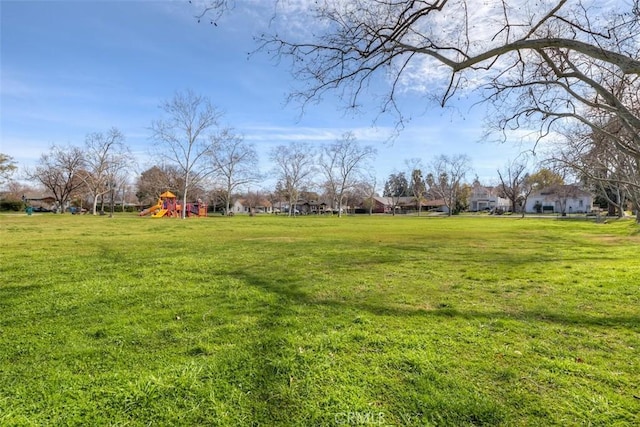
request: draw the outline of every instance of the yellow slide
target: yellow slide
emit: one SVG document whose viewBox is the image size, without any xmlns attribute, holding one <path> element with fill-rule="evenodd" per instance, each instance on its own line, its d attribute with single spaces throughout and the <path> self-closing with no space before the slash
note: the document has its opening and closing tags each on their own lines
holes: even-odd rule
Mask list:
<svg viewBox="0 0 640 427">
<path fill-rule="evenodd" d="M 162 217 L 167 213 L 167 209 L 160 209 L 151 216 L 153 218 L 157 218 Z"/>
<path fill-rule="evenodd" d="M 157 204 L 148 208 L 144 210 L 139 213 L 139 216 L 143 216 L 147 215 L 152 214 L 157 211 L 157 210 L 162 208 L 162 202 L 159 200 Z"/>
<path fill-rule="evenodd" d="M 140 212 L 139 215 L 139 216 L 143 216 L 154 213 L 156 211 L 162 207 L 161 205 L 155 205 L 151 207 Z"/>
</svg>

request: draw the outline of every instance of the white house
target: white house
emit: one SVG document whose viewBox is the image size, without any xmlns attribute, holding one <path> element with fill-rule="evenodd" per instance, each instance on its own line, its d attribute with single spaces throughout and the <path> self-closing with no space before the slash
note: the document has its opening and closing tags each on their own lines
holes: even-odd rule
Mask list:
<svg viewBox="0 0 640 427">
<path fill-rule="evenodd" d="M 500 197 L 498 194 L 498 187 L 489 187 L 481 185 L 478 181 L 474 182 L 469 200 L 469 210 L 473 212 L 487 210 L 491 210 L 495 208 L 506 210 L 510 209 L 510 202 L 508 199 Z"/>
<path fill-rule="evenodd" d="M 525 207 L 525 212 L 530 213 L 587 213 L 592 211 L 593 207 L 593 198 L 591 194 L 574 185 L 556 185 L 532 192 L 528 198 Z"/>
<path fill-rule="evenodd" d="M 238 214 L 239 213 L 250 213 L 250 209 L 251 207 L 249 201 L 245 198 L 241 198 L 236 200 L 230 208 L 231 212 Z M 254 213 L 272 213 L 273 211 L 272 204 L 266 199 L 261 198 L 255 201 L 255 206 L 253 208 Z"/>
</svg>

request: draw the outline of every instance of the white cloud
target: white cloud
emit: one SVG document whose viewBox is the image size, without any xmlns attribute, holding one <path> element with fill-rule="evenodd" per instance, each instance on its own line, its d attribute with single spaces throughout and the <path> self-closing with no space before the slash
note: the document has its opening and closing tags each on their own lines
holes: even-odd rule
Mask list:
<svg viewBox="0 0 640 427">
<path fill-rule="evenodd" d="M 241 129 L 247 141 L 269 141 L 282 143 L 299 141 L 316 142 L 333 142 L 341 138 L 347 132 L 352 132 L 358 140 L 363 143 L 380 142 L 386 142 L 392 135 L 394 129 L 383 127 L 365 127 L 335 128 L 287 126 L 248 126 Z"/>
</svg>

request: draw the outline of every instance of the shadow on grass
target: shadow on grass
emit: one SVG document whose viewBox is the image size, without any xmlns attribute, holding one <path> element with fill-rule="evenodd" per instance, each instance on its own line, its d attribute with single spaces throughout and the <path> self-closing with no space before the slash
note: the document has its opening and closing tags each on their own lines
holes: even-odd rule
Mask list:
<svg viewBox="0 0 640 427">
<path fill-rule="evenodd" d="M 258 418 L 284 425 L 335 425 L 345 413 L 369 414 L 382 412 L 393 425 L 429 425 L 434 424 L 446 426 L 471 425 L 499 425 L 506 417 L 504 408 L 490 397 L 474 389 L 470 384 L 450 381 L 443 377 L 433 381 L 429 375 L 407 374 L 403 372 L 387 373 L 391 377 L 405 378 L 394 386 L 394 391 L 376 375 L 372 378 L 367 378 L 369 367 L 363 359 L 363 365 L 344 366 L 322 371 L 322 380 L 318 376 L 318 367 L 314 365 L 316 358 L 309 361 L 297 358 L 297 349 L 289 340 L 291 332 L 285 319 L 290 316 L 300 316 L 305 307 L 324 307 L 339 316 L 350 315 L 348 310 L 363 311 L 383 315 L 424 315 L 426 313 L 392 310 L 351 301 L 317 300 L 302 290 L 303 285 L 292 280 L 274 282 L 242 270 L 233 274 L 235 278 L 268 293 L 276 293 L 277 299 L 260 323 L 265 332 L 260 339 L 253 343 L 252 363 L 260 362 L 261 370 L 254 382 L 252 389 L 258 396 L 257 401 L 267 403 L 257 408 Z M 300 380 L 305 385 L 299 389 L 291 389 L 291 383 Z M 333 384 L 330 389 L 324 389 L 317 382 Z M 372 411 L 371 402 L 378 401 L 381 406 Z M 308 401 L 314 401 L 314 411 L 309 411 Z M 308 370 L 315 373 L 307 377 Z M 348 374 L 345 381 L 345 368 Z M 290 419 L 293 413 L 296 419 Z"/>
<path fill-rule="evenodd" d="M 501 266 L 511 269 L 523 266 L 530 266 L 536 264 L 568 263 L 578 265 L 591 258 L 600 261 L 619 261 L 620 257 L 613 254 L 608 254 L 602 251 L 602 246 L 598 243 L 586 243 L 579 240 L 574 241 L 565 241 L 564 245 L 566 249 L 580 248 L 580 254 L 570 256 L 552 251 L 541 251 L 533 247 L 528 251 L 513 251 L 507 247 L 480 247 L 455 251 L 436 249 L 419 245 L 389 245 L 388 247 L 400 254 L 408 254 L 409 258 L 405 255 L 396 255 L 397 260 L 410 259 L 443 260 L 449 263 L 460 263 L 486 265 L 489 259 L 492 266 Z M 558 243 L 554 243 L 555 248 L 559 247 Z M 540 248 L 545 246 L 541 243 Z"/>
<path fill-rule="evenodd" d="M 347 405 L 346 410 L 359 411 L 356 401 L 340 395 L 328 396 L 325 401 L 316 405 L 316 413 L 309 413 L 309 408 L 304 406 L 305 399 L 317 399 L 318 389 L 314 388 L 313 379 L 307 379 L 305 388 L 297 389 L 291 385 L 301 378 L 305 378 L 304 365 L 297 357 L 295 345 L 291 340 L 290 318 L 303 318 L 308 309 L 309 319 L 317 319 L 317 310 L 327 310 L 326 318 L 352 316 L 357 318 L 362 312 L 381 317 L 447 318 L 477 321 L 508 320 L 526 323 L 539 322 L 575 327 L 621 327 L 635 329 L 640 328 L 640 316 L 597 315 L 586 312 L 563 312 L 551 309 L 522 310 L 514 312 L 488 311 L 461 308 L 443 304 L 432 309 L 407 306 L 396 306 L 383 300 L 375 301 L 334 289 L 337 294 L 323 292 L 298 271 L 287 274 L 286 268 L 275 272 L 266 264 L 241 267 L 227 272 L 228 276 L 275 298 L 260 313 L 259 328 L 265 332 L 248 346 L 247 363 L 253 364 L 258 373 L 252 380 L 252 389 L 257 396 L 254 410 L 259 419 L 293 425 L 334 424 L 334 413 Z M 491 425 L 503 423 L 507 415 L 491 397 L 475 390 L 471 384 L 452 383 L 436 394 L 437 384 L 426 380 L 421 383 L 405 382 L 404 390 L 383 407 L 390 413 L 401 413 L 408 408 L 415 412 L 426 410 L 420 422 L 429 422 L 441 425 Z M 378 396 L 386 396 L 389 392 L 370 385 L 357 391 L 374 400 Z M 356 383 L 345 385 L 353 389 L 366 380 L 354 371 L 351 376 Z M 295 421 L 289 418 L 293 414 L 299 414 Z M 336 390 L 341 386 L 338 379 Z M 329 371 L 329 376 L 338 374 Z"/>
<path fill-rule="evenodd" d="M 283 278 L 276 283 L 270 280 L 251 273 L 247 270 L 237 271 L 231 275 L 245 283 L 257 287 L 266 292 L 277 294 L 283 303 L 306 305 L 321 305 L 341 312 L 347 309 L 362 311 L 379 316 L 396 316 L 453 317 L 471 320 L 476 319 L 504 319 L 524 321 L 528 322 L 533 321 L 547 322 L 573 326 L 595 326 L 640 328 L 640 316 L 597 316 L 584 311 L 578 312 L 563 312 L 540 310 L 536 310 L 513 312 L 466 310 L 446 305 L 431 309 L 391 306 L 383 302 L 374 303 L 353 298 L 342 300 L 324 297 L 320 298 L 303 290 L 304 283 Z"/>
<path fill-rule="evenodd" d="M 470 385 L 453 382 L 430 382 L 428 378 L 416 382 L 406 377 L 392 393 L 386 384 L 382 387 L 379 380 L 368 378 L 366 363 L 349 368 L 338 364 L 327 371 L 321 370 L 315 365 L 323 361 L 314 358 L 306 360 L 298 348 L 299 340 L 292 341 L 290 319 L 303 317 L 306 309 L 320 306 L 329 310 L 337 316 L 350 316 L 349 311 L 363 311 L 383 315 L 424 315 L 426 313 L 391 310 L 350 301 L 318 300 L 303 291 L 304 284 L 293 280 L 280 280 L 276 282 L 242 270 L 229 274 L 247 285 L 276 296 L 267 311 L 261 311 L 259 329 L 264 331 L 255 341 L 248 343 L 247 365 L 257 368 L 248 380 L 252 383 L 250 388 L 255 397 L 253 412 L 256 419 L 267 420 L 275 425 L 335 425 L 345 413 L 373 414 L 382 411 L 402 425 L 422 425 L 426 422 L 441 425 L 498 425 L 505 419 L 504 409 L 490 397 L 477 392 Z M 381 407 L 373 411 L 370 402 L 380 401 L 383 397 L 391 399 L 381 403 Z M 407 414 L 419 414 L 412 422 L 406 419 Z M 340 345 L 333 351 L 330 343 L 327 352 L 334 351 L 339 352 Z M 317 333 L 330 329 L 332 325 L 327 325 Z M 323 387 L 323 383 L 333 385 L 328 389 Z M 345 378 L 345 368 L 348 372 Z"/>
<path fill-rule="evenodd" d="M 30 285 L 10 285 L 0 286 L 0 301 L 7 301 L 13 299 L 22 299 L 27 295 L 37 291 L 42 288 L 42 285 L 28 284 Z"/>
</svg>

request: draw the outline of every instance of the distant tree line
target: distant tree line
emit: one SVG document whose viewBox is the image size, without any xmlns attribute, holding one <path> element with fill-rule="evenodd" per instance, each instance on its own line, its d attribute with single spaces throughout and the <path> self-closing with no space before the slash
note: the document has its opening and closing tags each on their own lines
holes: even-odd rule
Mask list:
<svg viewBox="0 0 640 427">
<path fill-rule="evenodd" d="M 372 210 L 377 184 L 371 163 L 377 153 L 373 147 L 360 145 L 353 133 L 347 132 L 332 143 L 317 147 L 301 142 L 279 145 L 270 150 L 269 158 L 273 166 L 267 173 L 276 182 L 272 189 L 263 186 L 265 175 L 258 168 L 258 155 L 253 145 L 247 143 L 234 129 L 220 126 L 221 114 L 206 97 L 187 91 L 179 93 L 161 105 L 164 116 L 150 126 L 154 147 L 153 158 L 158 162 L 138 174 L 133 183 L 131 177 L 137 165 L 122 132 L 116 128 L 88 134 L 82 146 L 53 146 L 42 155 L 35 166 L 24 170 L 24 176 L 54 197 L 56 206 L 62 212 L 72 204 L 87 206 L 93 215 L 105 211 L 105 199 L 111 215 L 117 203 L 124 210 L 126 203 L 140 206 L 153 204 L 163 191 L 173 191 L 183 202 L 199 199 L 224 212 L 230 212 L 234 199 L 242 197 L 250 200 L 264 198 L 291 208 L 303 196 L 325 202 L 330 209 L 342 216 L 346 206 L 358 205 Z M 509 200 L 514 213 L 525 204 L 532 191 L 548 186 L 564 184 L 565 176 L 572 176 L 595 194 L 599 204 L 621 216 L 629 202 L 637 209 L 639 196 L 633 181 L 639 165 L 603 149 L 607 146 L 599 143 L 600 133 L 573 133 L 574 149 L 554 153 L 534 170 L 525 156 L 497 171 L 499 196 Z M 392 173 L 383 184 L 382 196 L 391 197 L 397 206 L 400 197 L 412 197 L 419 215 L 425 199 L 438 199 L 451 215 L 468 209 L 470 188 L 467 178 L 472 173 L 471 160 L 466 154 L 450 156 L 442 155 L 433 157 L 424 167 L 422 159 L 406 159 L 406 170 Z M 11 179 L 17 168 L 15 161 L 5 154 L 0 154 L 0 178 L 14 196 L 5 199 L 4 208 L 16 210 L 24 190 Z"/>
<path fill-rule="evenodd" d="M 638 1 L 596 2 L 581 0 L 541 0 L 531 7 L 530 2 L 499 0 L 473 5 L 465 0 L 354 0 L 347 6 L 342 2 L 316 2 L 296 10 L 296 19 L 316 25 L 309 31 L 292 31 L 286 6 L 275 0 L 269 30 L 257 35 L 258 49 L 290 65 L 296 84 L 290 95 L 304 104 L 321 100 L 329 93 L 337 95 L 348 109 L 358 109 L 369 89 L 375 89 L 381 113 L 395 115 L 399 129 L 406 125 L 400 95 L 407 88 L 429 87 L 426 99 L 444 106 L 471 93 L 485 102 L 489 112 L 487 120 L 491 133 L 503 140 L 509 139 L 514 131 L 523 130 L 538 140 L 553 139 L 549 167 L 571 172 L 579 181 L 598 193 L 598 197 L 619 215 L 630 203 L 640 215 L 640 27 L 640 6 Z M 528 186 L 525 172 L 516 164 L 510 164 L 499 179 L 513 205 Z M 232 1 L 216 0 L 199 4 L 198 22 L 205 17 L 215 21 L 224 13 L 233 13 Z M 431 184 L 450 184 L 433 174 Z"/>
</svg>

